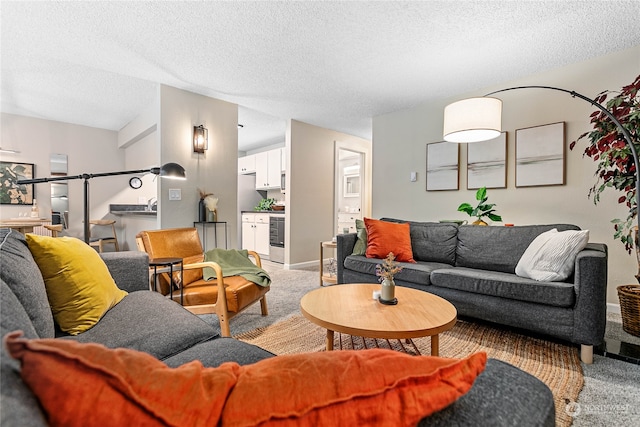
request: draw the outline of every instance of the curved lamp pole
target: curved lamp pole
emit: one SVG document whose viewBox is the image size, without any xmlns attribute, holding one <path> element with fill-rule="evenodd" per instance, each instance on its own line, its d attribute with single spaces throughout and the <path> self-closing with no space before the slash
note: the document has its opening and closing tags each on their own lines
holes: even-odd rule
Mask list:
<svg viewBox="0 0 640 427">
<path fill-rule="evenodd" d="M 601 110 L 617 127 L 619 132 L 623 134 L 625 140 L 631 151 L 636 170 L 634 175 L 636 191 L 636 218 L 638 227 L 640 231 L 640 215 L 638 215 L 638 209 L 640 205 L 640 163 L 637 151 L 629 132 L 609 110 L 601 104 L 590 98 L 574 91 L 549 86 L 530 85 L 507 88 L 495 91 L 487 94 L 483 97 L 470 98 L 455 102 L 446 106 L 444 112 L 444 119 L 443 136 L 446 141 L 457 143 L 466 143 L 479 142 L 497 137 L 501 131 L 501 111 L 502 101 L 490 96 L 503 92 L 522 89 L 545 89 L 558 91 L 570 94 L 574 98 L 580 98 Z"/>
<path fill-rule="evenodd" d="M 159 176 L 163 178 L 180 179 L 186 179 L 186 173 L 183 167 L 176 163 L 168 163 L 160 167 L 156 167 L 148 169 L 131 170 L 125 171 L 90 174 L 85 173 L 80 175 L 40 178 L 22 180 L 18 180 L 16 184 L 33 184 L 49 182 L 82 179 L 84 180 L 84 205 L 83 209 L 84 215 L 84 242 L 89 243 L 90 232 L 89 211 L 89 179 L 99 177 L 122 175 L 151 173 Z"/>
</svg>

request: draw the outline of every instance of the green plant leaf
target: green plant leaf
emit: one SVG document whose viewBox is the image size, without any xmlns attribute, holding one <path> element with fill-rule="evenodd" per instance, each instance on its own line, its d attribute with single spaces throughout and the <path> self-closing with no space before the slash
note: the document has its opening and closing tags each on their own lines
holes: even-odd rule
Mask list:
<svg viewBox="0 0 640 427">
<path fill-rule="evenodd" d="M 486 215 L 493 221 L 499 222 L 503 221 L 502 220 L 501 216 L 496 214 L 490 213 Z"/>
<path fill-rule="evenodd" d="M 483 188 L 478 189 L 476 193 L 476 200 L 485 200 L 485 202 L 487 197 L 486 195 L 487 191 L 486 187 L 481 187 Z"/>
<path fill-rule="evenodd" d="M 469 204 L 468 203 L 464 203 L 460 205 L 457 210 L 463 212 L 464 212 L 472 216 L 473 207 Z"/>
</svg>

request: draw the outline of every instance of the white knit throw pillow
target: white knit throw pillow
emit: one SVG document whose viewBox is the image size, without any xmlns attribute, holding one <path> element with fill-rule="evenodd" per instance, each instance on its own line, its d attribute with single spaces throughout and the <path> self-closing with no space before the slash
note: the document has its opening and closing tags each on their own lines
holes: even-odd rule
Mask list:
<svg viewBox="0 0 640 427">
<path fill-rule="evenodd" d="M 576 231 L 572 230 L 560 232 L 555 228 L 539 235 L 532 242 L 522 256 L 516 267 L 515 272 L 518 276 L 530 278 L 539 281 L 562 281 L 566 279 L 573 273 L 575 260 L 578 253 L 586 247 L 589 239 L 589 230 Z"/>
</svg>

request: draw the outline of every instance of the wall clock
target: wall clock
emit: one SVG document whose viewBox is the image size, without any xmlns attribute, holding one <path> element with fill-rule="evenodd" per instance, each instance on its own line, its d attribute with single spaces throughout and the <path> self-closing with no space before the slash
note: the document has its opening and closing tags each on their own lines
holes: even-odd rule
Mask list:
<svg viewBox="0 0 640 427">
<path fill-rule="evenodd" d="M 130 188 L 137 189 L 141 188 L 142 184 L 142 180 L 138 177 L 132 177 L 129 181 Z"/>
</svg>

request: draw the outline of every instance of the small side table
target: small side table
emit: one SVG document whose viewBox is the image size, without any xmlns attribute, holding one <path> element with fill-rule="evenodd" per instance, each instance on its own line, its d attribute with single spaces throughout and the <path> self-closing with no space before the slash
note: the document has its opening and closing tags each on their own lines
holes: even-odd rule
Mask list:
<svg viewBox="0 0 640 427">
<path fill-rule="evenodd" d="M 202 228 L 203 238 L 203 242 L 202 242 L 205 253 L 207 249 L 206 239 L 207 231 L 207 226 L 213 226 L 215 244 L 215 248 L 218 248 L 217 241 L 217 228 L 218 224 L 222 224 L 224 226 L 225 244 L 225 249 L 228 249 L 227 223 L 226 221 L 204 222 L 198 221 L 193 223 L 195 227 L 201 224 Z"/>
<path fill-rule="evenodd" d="M 337 277 L 333 276 L 328 273 L 324 273 L 324 248 L 328 248 L 333 249 L 337 248 L 337 243 L 332 241 L 327 241 L 325 242 L 321 242 L 320 247 L 320 286 L 323 286 L 324 283 L 331 284 L 337 284 Z"/>
<path fill-rule="evenodd" d="M 180 304 L 183 305 L 183 258 L 157 258 L 149 260 L 149 266 L 153 268 L 153 281 L 154 291 L 157 291 L 157 275 L 166 272 L 166 268 L 168 268 L 170 280 L 169 293 L 170 300 L 172 299 L 173 279 L 174 265 L 180 273 Z M 164 267 L 159 272 L 158 267 Z"/>
</svg>

